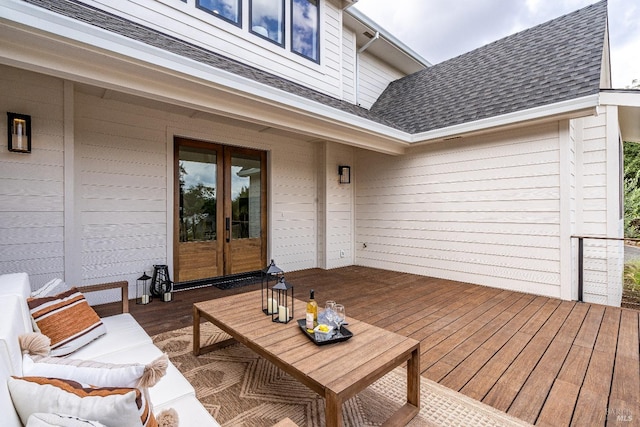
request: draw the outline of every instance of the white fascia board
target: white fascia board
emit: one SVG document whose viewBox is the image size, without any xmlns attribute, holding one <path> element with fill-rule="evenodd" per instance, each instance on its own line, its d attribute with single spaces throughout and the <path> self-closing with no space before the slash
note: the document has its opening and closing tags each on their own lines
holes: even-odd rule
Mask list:
<svg viewBox="0 0 640 427">
<path fill-rule="evenodd" d="M 485 131 L 496 128 L 510 126 L 519 123 L 536 121 L 547 118 L 566 117 L 575 115 L 577 117 L 592 114 L 596 114 L 600 99 L 598 94 L 583 97 L 515 112 L 439 129 L 429 131 L 412 135 L 411 143 L 414 144 L 440 141 L 446 139 L 458 137 Z"/>
<path fill-rule="evenodd" d="M 377 32 L 394 47 L 403 52 L 425 68 L 433 65 L 427 60 L 408 46 L 395 37 L 395 36 L 386 30 L 366 15 L 356 7 L 346 9 L 347 13 L 367 27 Z"/>
<path fill-rule="evenodd" d="M 603 105 L 612 105 L 628 107 L 640 107 L 640 90 L 607 90 L 600 92 L 600 103 Z"/>
<path fill-rule="evenodd" d="M 0 10 L 0 20 L 9 21 L 22 29 L 68 43 L 72 40 L 85 50 L 94 50 L 104 55 L 111 55 L 135 65 L 160 71 L 167 75 L 204 85 L 249 99 L 258 100 L 284 109 L 318 118 L 359 131 L 385 138 L 402 146 L 408 146 L 410 134 L 320 103 L 205 64 L 140 42 L 21 1 L 13 0 L 2 0 Z"/>
</svg>

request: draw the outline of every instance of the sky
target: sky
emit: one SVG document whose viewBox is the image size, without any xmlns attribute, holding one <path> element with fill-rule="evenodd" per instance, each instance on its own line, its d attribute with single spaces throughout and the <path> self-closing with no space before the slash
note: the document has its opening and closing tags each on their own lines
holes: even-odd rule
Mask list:
<svg viewBox="0 0 640 427">
<path fill-rule="evenodd" d="M 431 63 L 436 64 L 507 36 L 593 4 L 596 0 L 396 0 L 392 2 L 385 0 L 359 0 L 354 6 L 402 42 Z M 608 0 L 609 26 L 609 40 L 611 51 L 612 80 L 614 89 L 629 87 L 634 79 L 640 80 L 640 0 Z"/>
</svg>

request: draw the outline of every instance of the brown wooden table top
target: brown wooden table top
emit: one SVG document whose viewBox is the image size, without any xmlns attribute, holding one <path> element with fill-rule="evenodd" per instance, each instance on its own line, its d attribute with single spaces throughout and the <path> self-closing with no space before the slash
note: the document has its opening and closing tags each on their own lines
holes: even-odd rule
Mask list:
<svg viewBox="0 0 640 427">
<path fill-rule="evenodd" d="M 260 290 L 197 303 L 193 307 L 200 311 L 200 315 L 219 327 L 239 341 L 271 361 L 321 395 L 326 396 L 327 389 L 338 395 L 344 401 L 359 392 L 366 386 L 409 359 L 412 353 L 419 348 L 419 341 L 383 329 L 352 318 L 347 318 L 348 324 L 347 328 L 353 333 L 353 337 L 346 341 L 318 346 L 310 340 L 299 326 L 297 320 L 304 319 L 306 302 L 295 299 L 293 319 L 287 324 L 272 322 L 271 317 L 264 314 L 261 309 Z"/>
</svg>

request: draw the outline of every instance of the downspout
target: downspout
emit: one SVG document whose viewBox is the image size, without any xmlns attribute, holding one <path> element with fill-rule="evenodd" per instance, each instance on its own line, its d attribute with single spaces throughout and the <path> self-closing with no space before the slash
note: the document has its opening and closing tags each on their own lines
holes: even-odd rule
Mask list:
<svg viewBox="0 0 640 427">
<path fill-rule="evenodd" d="M 355 78 L 355 97 L 356 105 L 360 105 L 360 87 L 359 89 L 360 83 L 360 60 L 359 58 L 361 53 L 362 53 L 380 37 L 379 31 L 376 32 L 372 39 L 370 40 L 363 46 L 357 51 L 355 59 L 356 63 Z"/>
</svg>

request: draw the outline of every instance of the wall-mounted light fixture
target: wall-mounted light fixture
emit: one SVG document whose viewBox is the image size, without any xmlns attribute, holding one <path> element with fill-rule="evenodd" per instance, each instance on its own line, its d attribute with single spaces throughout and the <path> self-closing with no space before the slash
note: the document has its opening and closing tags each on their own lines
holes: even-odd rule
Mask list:
<svg viewBox="0 0 640 427">
<path fill-rule="evenodd" d="M 31 117 L 28 115 L 19 114 L 7 112 L 8 120 L 8 127 L 7 131 L 8 135 L 8 150 L 13 152 L 30 153 L 31 151 Z"/>
<path fill-rule="evenodd" d="M 350 182 L 350 166 L 348 166 L 340 165 L 339 167 L 338 165 L 339 183 L 342 184 L 349 184 Z"/>
</svg>

